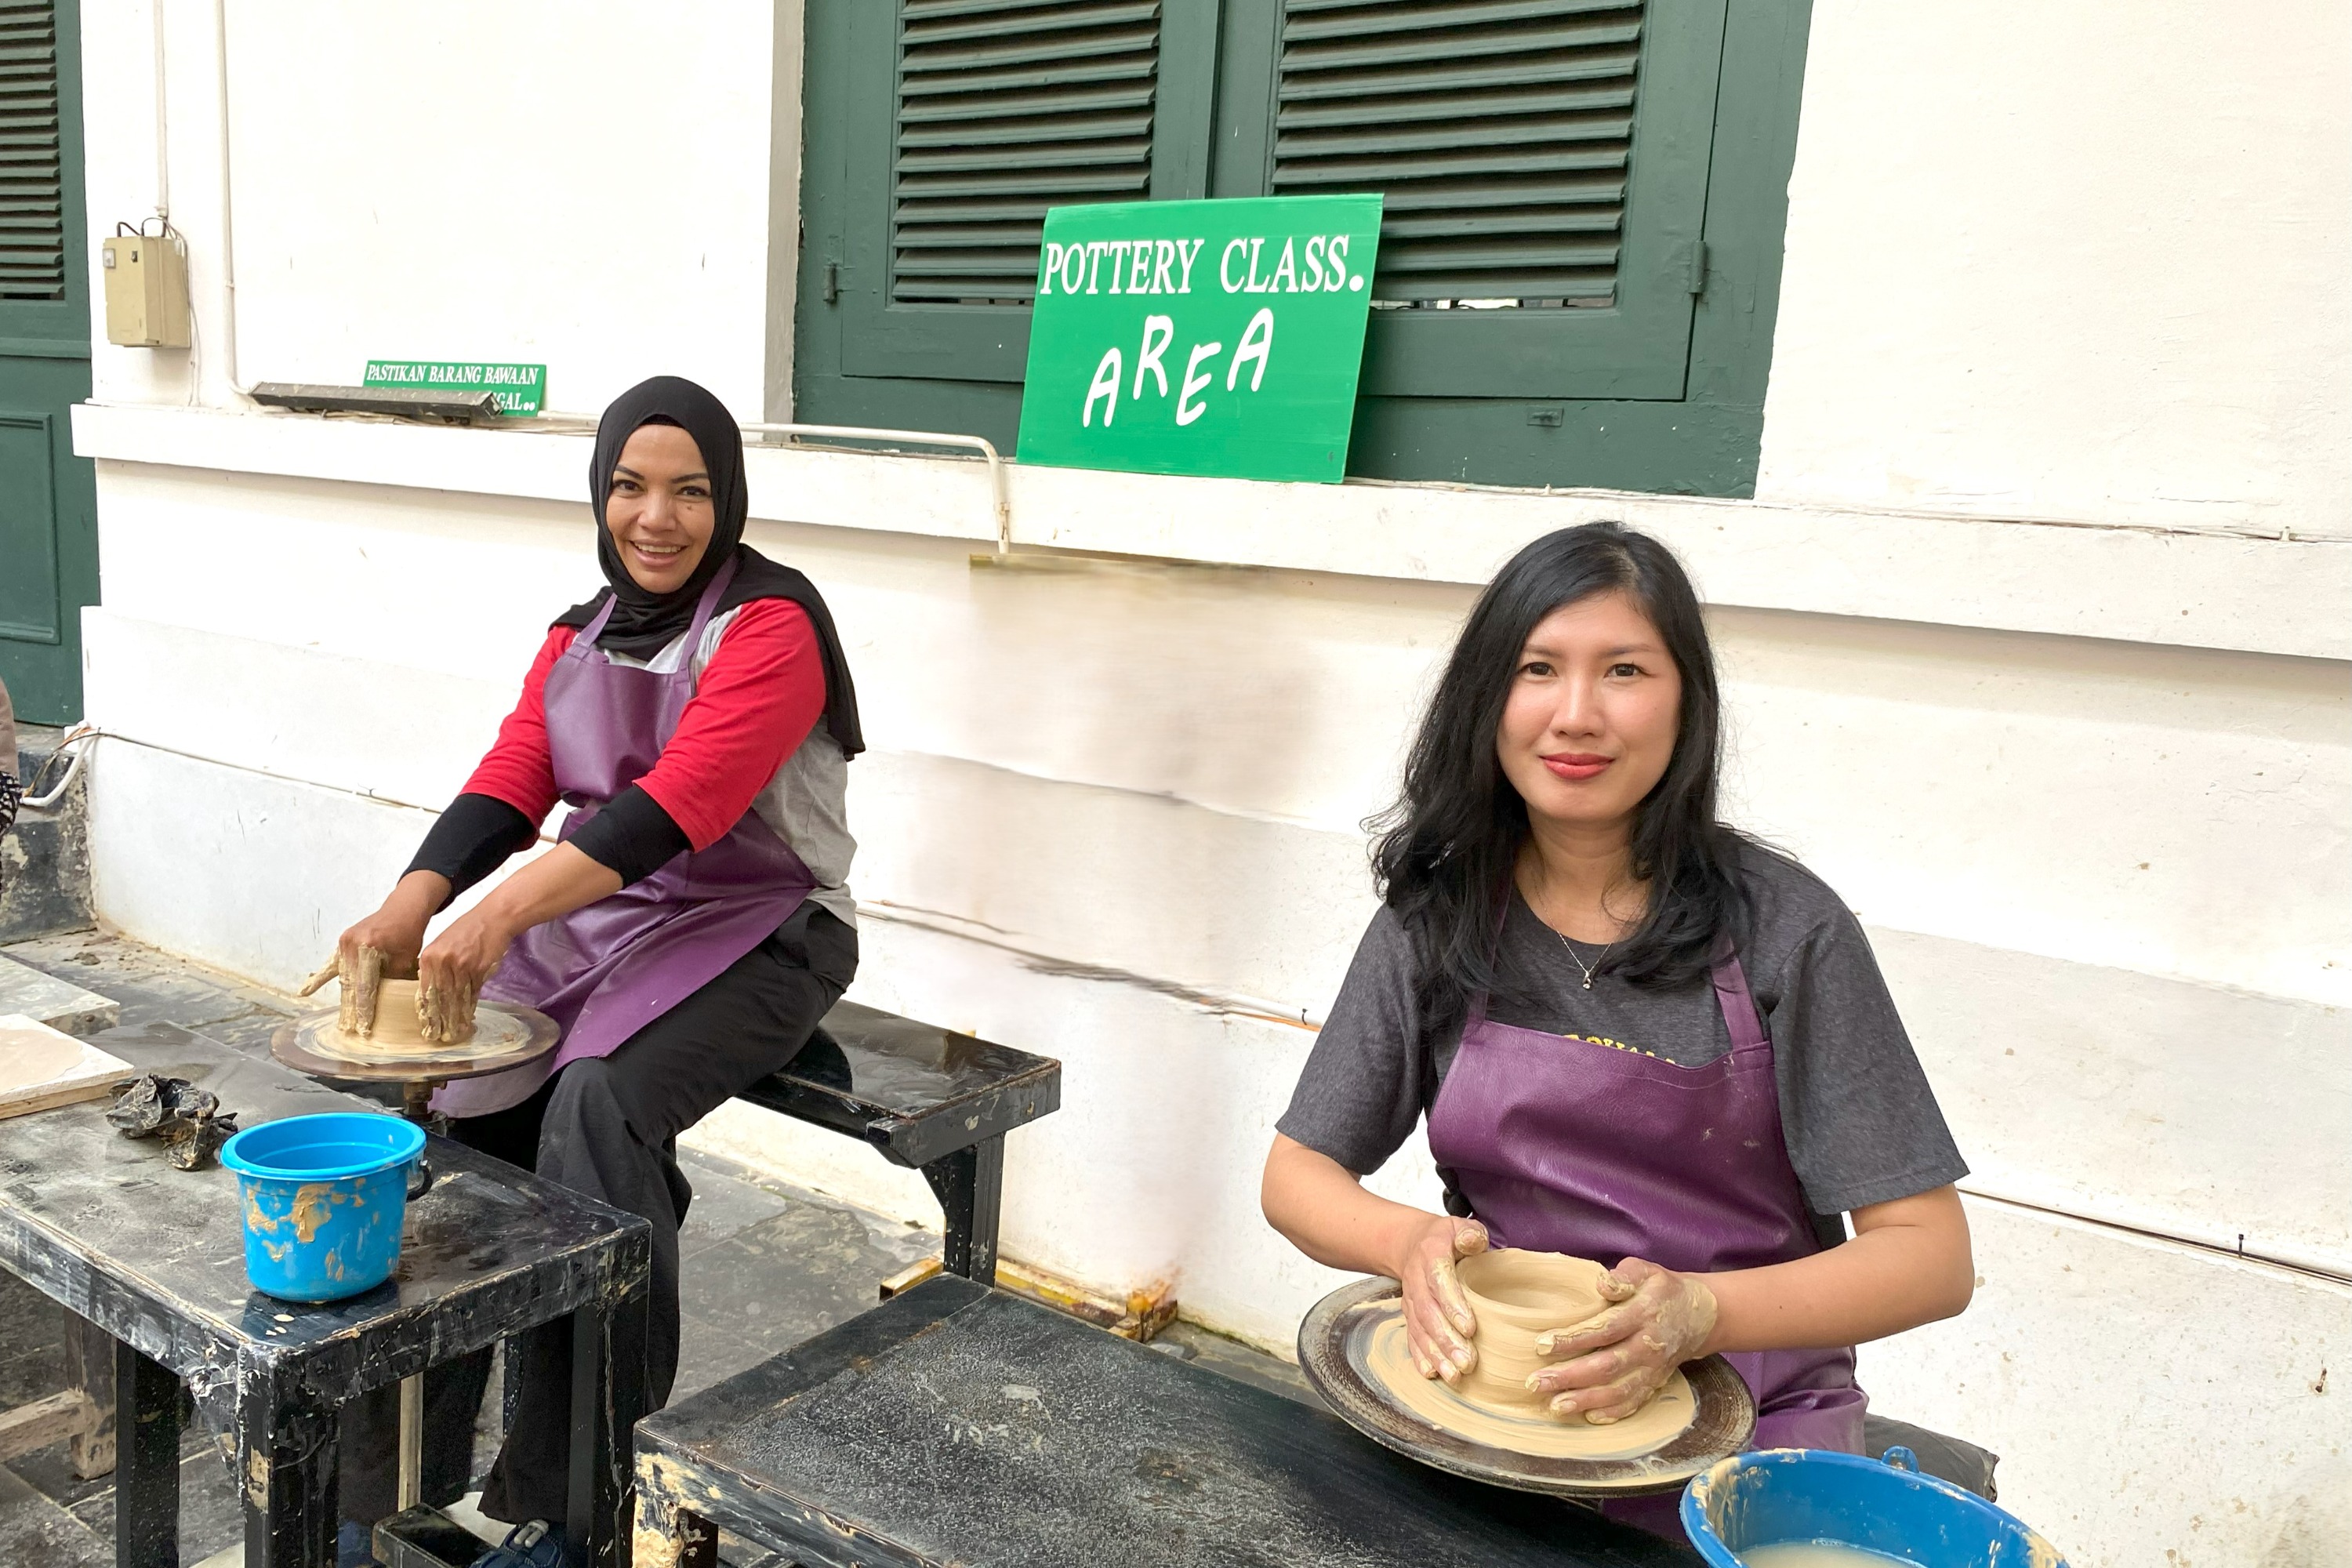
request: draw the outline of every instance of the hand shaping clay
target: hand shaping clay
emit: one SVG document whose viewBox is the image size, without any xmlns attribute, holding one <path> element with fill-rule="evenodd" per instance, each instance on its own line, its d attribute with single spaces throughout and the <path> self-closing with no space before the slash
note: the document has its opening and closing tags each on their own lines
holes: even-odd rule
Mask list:
<svg viewBox="0 0 2352 1568">
<path fill-rule="evenodd" d="M 1541 1411 L 1551 1395 L 1528 1389 L 1526 1378 L 1554 1361 L 1537 1351 L 1536 1337 L 1544 1332 L 1580 1325 L 1608 1308 L 1599 1287 L 1605 1271 L 1599 1263 L 1558 1254 L 1505 1248 L 1475 1255 L 1457 1265 L 1458 1277 L 1475 1322 L 1475 1365 L 1458 1385 L 1463 1396 L 1474 1404 L 1502 1412 L 1530 1415 Z"/>
<path fill-rule="evenodd" d="M 1633 1415 L 1605 1425 L 1557 1417 L 1547 1407 L 1550 1396 L 1527 1389 L 1527 1376 L 1555 1361 L 1535 1350 L 1538 1334 L 1580 1325 L 1609 1307 L 1599 1289 L 1604 1269 L 1597 1263 L 1556 1254 L 1502 1248 L 1464 1259 L 1456 1268 L 1476 1325 L 1475 1369 L 1454 1385 L 1422 1376 L 1412 1364 L 1402 1316 L 1379 1325 L 1366 1344 L 1365 1371 L 1409 1411 L 1440 1428 L 1494 1447 L 1546 1458 L 1613 1458 L 1652 1453 L 1685 1431 L 1696 1415 L 1696 1402 L 1686 1380 L 1678 1369 Z"/>
</svg>

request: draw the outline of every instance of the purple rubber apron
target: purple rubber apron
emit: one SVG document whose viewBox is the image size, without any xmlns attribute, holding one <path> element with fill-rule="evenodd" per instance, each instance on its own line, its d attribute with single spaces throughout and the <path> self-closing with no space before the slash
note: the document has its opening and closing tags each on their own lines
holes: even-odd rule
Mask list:
<svg viewBox="0 0 2352 1568">
<path fill-rule="evenodd" d="M 814 877 L 796 854 L 756 813 L 749 808 L 724 836 L 707 848 L 682 853 L 640 881 L 523 933 L 483 987 L 483 999 L 518 1002 L 550 1015 L 563 1031 L 558 1051 L 538 1065 L 448 1084 L 434 1099 L 435 1108 L 456 1116 L 479 1116 L 521 1103 L 569 1061 L 607 1056 L 641 1028 L 706 984 L 778 929 L 814 888 Z M 542 700 L 554 782 L 571 809 L 558 837 L 567 841 L 623 790 L 652 769 L 694 690 L 693 661 L 718 599 L 737 570 L 731 560 L 704 591 L 688 632 L 677 670 L 666 673 L 615 663 L 594 646 L 614 610 L 612 602 L 578 635 L 547 674 Z"/>
<path fill-rule="evenodd" d="M 1479 997 L 1427 1121 L 1433 1157 L 1497 1245 L 1569 1254 L 1613 1265 L 1632 1256 L 1685 1273 L 1764 1267 L 1820 1250 L 1782 1135 L 1772 1052 L 1737 957 L 1728 952 L 1713 966 L 1713 986 L 1734 1047 L 1703 1067 L 1685 1067 L 1639 1052 L 1491 1021 Z M 1860 1452 L 1865 1396 L 1855 1383 L 1850 1349 L 1727 1353 L 1757 1398 L 1756 1447 L 1806 1447 Z M 1671 1496 L 1609 1505 L 1607 1513 L 1680 1539 Z"/>
</svg>

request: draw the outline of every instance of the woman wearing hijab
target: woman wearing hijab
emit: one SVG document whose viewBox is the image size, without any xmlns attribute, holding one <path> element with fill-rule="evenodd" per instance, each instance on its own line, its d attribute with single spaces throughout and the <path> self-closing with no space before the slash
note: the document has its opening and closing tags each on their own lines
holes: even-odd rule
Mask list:
<svg viewBox="0 0 2352 1568">
<path fill-rule="evenodd" d="M 689 381 L 658 376 L 624 393 L 601 420 L 589 479 L 605 591 L 555 618 L 491 747 L 379 910 L 341 934 L 337 956 L 348 1005 L 364 1026 L 379 976 L 416 974 L 427 1031 L 457 1029 L 479 996 L 537 1007 L 562 1026 L 560 1048 L 541 1066 L 449 1084 L 436 1099 L 460 1141 L 647 1220 L 653 1228 L 643 1407 L 660 1408 L 676 1376 L 679 1330 L 677 1228 L 692 1193 L 675 1159 L 676 1136 L 741 1089 L 791 1060 L 852 977 L 857 961 L 845 805 L 846 762 L 863 748 L 850 675 L 825 603 L 807 578 L 741 543 L 747 507 L 739 426 L 715 396 Z M 569 1349 L 559 1326 L 509 1344 L 521 1381 L 506 1442 L 484 1488 L 483 1511 L 510 1522 L 564 1521 Z M 428 1384 L 428 1498 L 461 1491 L 484 1366 Z M 570 805 L 554 848 L 510 877 L 426 944 L 427 921 L 524 847 L 559 798 Z M 388 1478 L 354 1454 L 343 1512 L 357 1520 L 389 1511 Z"/>
<path fill-rule="evenodd" d="M 1670 551 L 1617 524 L 1591 524 L 1537 540 L 1504 566 L 1471 612 L 1424 718 L 1376 858 L 1384 895 L 1297 1084 L 1264 1170 L 1263 1208 L 1273 1226 L 1320 1263 L 1400 1279 L 1412 1354 L 1423 1376 L 1454 1381 L 1474 1364 L 1474 1321 L 1454 1274 L 1457 1261 L 1491 1245 L 1576 1255 L 1607 1266 L 1609 1310 L 1557 1336 L 1553 1363 L 1532 1375 L 1556 1419 L 1605 1424 L 1632 1414 L 1683 1362 L 1722 1352 L 1756 1395 L 1756 1445 L 1860 1451 L 1865 1405 L 1853 1346 L 1961 1311 L 1973 1289 L 1969 1227 L 1953 1184 L 1966 1173 L 1857 920 L 1818 877 L 1719 820 L 1720 711 L 1714 659 L 1696 595 Z M 1424 1117 L 1447 1212 L 1426 1213 L 1361 1187 Z M 1679 1538 L 1670 1497 L 1610 1510 Z"/>
</svg>

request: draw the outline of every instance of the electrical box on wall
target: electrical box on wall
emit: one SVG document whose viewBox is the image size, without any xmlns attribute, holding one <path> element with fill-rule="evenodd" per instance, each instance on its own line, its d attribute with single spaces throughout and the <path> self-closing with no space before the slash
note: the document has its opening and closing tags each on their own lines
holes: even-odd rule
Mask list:
<svg viewBox="0 0 2352 1568">
<path fill-rule="evenodd" d="M 189 297 L 184 247 L 176 235 L 131 234 L 103 239 L 101 258 L 108 341 L 117 345 L 154 348 L 186 348 L 190 346 Z"/>
</svg>

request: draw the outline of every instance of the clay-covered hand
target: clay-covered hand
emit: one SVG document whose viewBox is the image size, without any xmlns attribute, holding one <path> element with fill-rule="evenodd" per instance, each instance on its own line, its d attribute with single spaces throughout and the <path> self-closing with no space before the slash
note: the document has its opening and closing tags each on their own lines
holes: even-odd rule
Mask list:
<svg viewBox="0 0 2352 1568">
<path fill-rule="evenodd" d="M 1472 1340 L 1477 1327 L 1457 1279 L 1456 1265 L 1462 1259 L 1487 1250 L 1489 1241 L 1484 1226 L 1474 1220 L 1435 1215 L 1410 1238 L 1397 1273 L 1402 1288 L 1409 1346 L 1417 1369 L 1423 1377 L 1442 1378 L 1450 1385 L 1475 1365 L 1475 1353 Z"/>
<path fill-rule="evenodd" d="M 312 976 L 300 994 L 308 995 L 331 975 L 341 983 L 338 1025 L 342 1032 L 367 1037 L 373 1033 L 379 983 L 384 978 L 414 977 L 428 914 L 414 908 L 397 890 L 383 906 L 340 935 L 333 963 Z"/>
<path fill-rule="evenodd" d="M 422 1037 L 428 1042 L 456 1044 L 471 1039 L 481 987 L 502 961 L 514 935 L 477 908 L 455 921 L 419 955 L 417 1004 Z"/>
<path fill-rule="evenodd" d="M 1530 1377 L 1530 1387 L 1553 1394 L 1549 1409 L 1557 1416 L 1603 1425 L 1633 1415 L 1684 1362 L 1701 1356 L 1717 1321 L 1717 1300 L 1703 1276 L 1679 1273 L 1638 1258 L 1628 1258 L 1601 1278 L 1601 1294 L 1612 1304 L 1586 1322 L 1557 1329 L 1537 1338 L 1539 1352 L 1567 1358 Z"/>
</svg>

